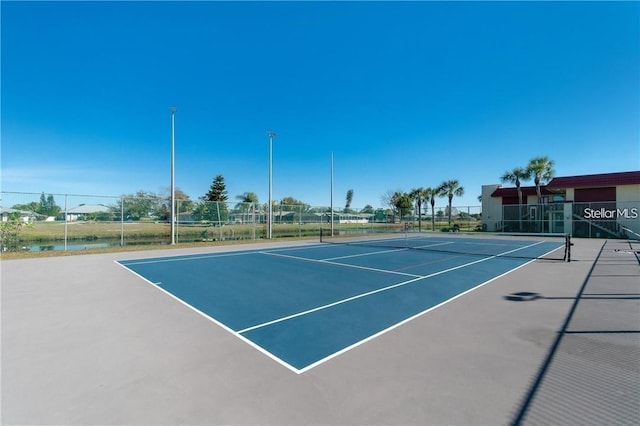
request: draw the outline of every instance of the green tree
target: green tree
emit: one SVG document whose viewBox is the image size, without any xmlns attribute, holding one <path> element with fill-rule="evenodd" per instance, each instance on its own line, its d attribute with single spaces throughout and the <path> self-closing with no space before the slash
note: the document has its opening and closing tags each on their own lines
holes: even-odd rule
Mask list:
<svg viewBox="0 0 640 426">
<path fill-rule="evenodd" d="M 522 230 L 522 215 L 523 196 L 521 186 L 522 181 L 528 181 L 531 177 L 531 172 L 528 168 L 516 167 L 513 170 L 505 172 L 501 177 L 501 181 L 503 182 L 515 184 L 517 191 L 519 202 L 519 229 Z"/>
<path fill-rule="evenodd" d="M 123 215 L 125 220 L 139 221 L 139 220 L 152 217 L 162 214 L 162 197 L 152 192 L 148 192 L 143 190 L 139 190 L 134 194 L 128 194 L 122 195 L 122 205 L 124 213 Z M 119 206 L 114 206 L 114 210 L 119 213 L 122 208 Z"/>
<path fill-rule="evenodd" d="M 523 205 L 523 197 L 521 187 L 521 183 L 530 179 L 531 177 L 531 171 L 527 168 L 517 167 L 512 170 L 505 172 L 500 178 L 502 182 L 510 183 L 515 184 L 517 191 L 519 199 L 519 204 Z"/>
<path fill-rule="evenodd" d="M 409 213 L 410 213 L 413 207 L 413 199 L 409 193 L 397 191 L 393 195 L 391 199 L 391 203 L 396 211 L 400 216 L 400 220 Z"/>
<path fill-rule="evenodd" d="M 361 211 L 361 213 L 369 214 L 373 214 L 374 212 L 374 207 L 368 204 L 364 206 L 364 207 Z"/>
<path fill-rule="evenodd" d="M 427 196 L 430 201 L 432 214 L 432 231 L 436 230 L 435 229 L 435 209 L 436 197 L 440 197 L 440 189 L 439 187 L 431 188 L 433 187 L 428 187 L 424 189 Z"/>
<path fill-rule="evenodd" d="M 353 189 L 349 189 L 346 194 L 346 198 L 345 211 L 347 213 L 349 212 L 353 198 L 354 193 Z"/>
<path fill-rule="evenodd" d="M 288 196 L 281 199 L 279 203 L 273 205 L 274 215 L 277 210 L 278 219 L 281 223 L 283 220 L 283 214 L 286 212 L 293 212 L 297 214 L 301 214 L 303 212 L 309 212 L 310 206 L 302 201 L 298 200 L 293 197 Z"/>
<path fill-rule="evenodd" d="M 387 222 L 387 213 L 384 209 L 380 208 L 374 211 L 373 221 L 376 223 L 382 223 Z M 392 215 L 394 213 L 390 210 L 389 210 Z"/>
<path fill-rule="evenodd" d="M 226 186 L 223 175 L 217 175 L 214 179 L 209 190 L 202 199 L 203 201 L 222 202 L 226 202 L 228 199 L 227 193 Z"/>
<path fill-rule="evenodd" d="M 37 202 L 31 202 L 27 204 L 17 204 L 12 206 L 13 209 L 18 210 L 19 210 L 37 213 L 41 205 Z"/>
<path fill-rule="evenodd" d="M 258 195 L 253 192 L 243 192 L 245 193 L 236 196 L 236 199 L 241 203 L 258 203 Z"/>
<path fill-rule="evenodd" d="M 193 209 L 194 203 L 187 194 L 177 188 L 175 190 L 176 212 L 181 213 L 189 212 Z"/>
<path fill-rule="evenodd" d="M 20 233 L 22 229 L 26 225 L 21 217 L 20 213 L 14 213 L 9 214 L 6 221 L 0 221 L 0 251 L 16 251 L 20 250 Z"/>
<path fill-rule="evenodd" d="M 452 207 L 452 200 L 454 196 L 462 196 L 464 193 L 464 187 L 460 186 L 459 181 L 455 180 L 450 180 L 443 182 L 440 186 L 440 196 L 446 196 L 448 199 L 448 224 L 451 225 Z"/>
<path fill-rule="evenodd" d="M 170 188 L 167 189 L 160 198 L 166 202 L 159 202 L 152 214 L 154 216 L 164 220 L 170 221 L 170 214 L 171 197 Z M 175 210 L 177 214 L 193 211 L 194 203 L 187 194 L 178 188 L 175 188 L 175 200 L 176 206 Z"/>
<path fill-rule="evenodd" d="M 305 203 L 292 197 L 288 196 L 281 199 L 280 202 L 281 205 L 306 205 Z"/>
<path fill-rule="evenodd" d="M 415 202 L 417 209 L 418 218 L 419 232 L 421 232 L 422 204 L 429 200 L 429 195 L 425 188 L 420 187 L 413 189 L 410 193 L 410 195 Z"/>
<path fill-rule="evenodd" d="M 245 217 L 244 221 L 247 222 L 249 213 L 253 205 L 255 213 L 255 208 L 259 203 L 258 196 L 253 192 L 244 192 L 244 193 L 236 196 L 236 199 L 240 201 L 235 205 L 235 210 L 240 210 Z"/>
<path fill-rule="evenodd" d="M 226 203 L 228 199 L 226 188 L 226 186 L 223 175 L 217 175 L 213 180 L 209 190 L 204 196 L 200 198 L 201 202 L 194 208 L 194 219 L 222 223 L 227 221 L 228 215 L 228 209 Z"/>
<path fill-rule="evenodd" d="M 40 201 L 39 206 L 36 212 L 44 216 L 50 217 L 51 216 L 55 217 L 61 212 L 61 208 L 56 205 L 53 195 L 51 194 L 45 197 L 44 191 L 40 197 Z"/>
<path fill-rule="evenodd" d="M 538 204 L 540 204 L 542 200 L 541 189 L 541 184 L 544 180 L 547 182 L 553 178 L 554 174 L 554 162 L 545 156 L 542 157 L 536 157 L 530 160 L 527 169 L 531 177 L 532 175 L 536 186 L 537 200 Z"/>
</svg>

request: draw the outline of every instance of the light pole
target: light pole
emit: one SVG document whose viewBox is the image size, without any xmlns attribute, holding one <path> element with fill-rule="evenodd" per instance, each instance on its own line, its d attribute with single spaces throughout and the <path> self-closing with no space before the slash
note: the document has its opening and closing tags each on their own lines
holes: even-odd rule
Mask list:
<svg viewBox="0 0 640 426">
<path fill-rule="evenodd" d="M 334 181 L 333 183 L 334 173 L 334 161 L 333 152 L 331 152 L 331 183 L 330 200 L 331 220 L 330 218 L 331 230 L 331 236 L 334 236 L 334 217 L 333 196 L 333 187 Z"/>
<path fill-rule="evenodd" d="M 174 107 L 170 107 L 169 110 L 171 113 L 171 211 L 170 215 L 171 225 L 171 244 L 174 245 L 175 243 L 175 154 L 174 131 L 174 119 L 175 113 L 177 109 Z"/>
<path fill-rule="evenodd" d="M 272 148 L 273 138 L 278 135 L 274 132 L 268 130 L 267 135 L 269 138 L 269 186 L 268 203 L 268 207 L 267 238 L 270 239 L 272 238 Z"/>
</svg>

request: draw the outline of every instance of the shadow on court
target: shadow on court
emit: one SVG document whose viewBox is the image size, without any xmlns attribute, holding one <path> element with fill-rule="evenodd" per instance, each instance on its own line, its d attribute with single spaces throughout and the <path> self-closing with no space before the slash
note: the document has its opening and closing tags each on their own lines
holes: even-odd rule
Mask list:
<svg viewBox="0 0 640 426">
<path fill-rule="evenodd" d="M 532 292 L 518 292 L 504 297 L 509 301 L 528 301 L 570 299 L 574 302 L 560 330 L 513 420 L 511 425 L 544 424 L 640 424 L 640 264 L 637 254 L 624 249 L 630 247 L 628 242 L 608 241 L 603 246 L 576 297 L 548 297 Z"/>
</svg>

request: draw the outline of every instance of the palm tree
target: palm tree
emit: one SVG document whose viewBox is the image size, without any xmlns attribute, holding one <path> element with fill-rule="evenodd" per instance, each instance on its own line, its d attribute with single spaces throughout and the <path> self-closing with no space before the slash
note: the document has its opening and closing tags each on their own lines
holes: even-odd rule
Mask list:
<svg viewBox="0 0 640 426">
<path fill-rule="evenodd" d="M 448 196 L 448 205 L 449 209 L 448 216 L 448 224 L 451 225 L 452 207 L 452 200 L 454 196 L 462 196 L 464 193 L 464 187 L 460 186 L 459 181 L 455 180 L 449 180 L 442 183 L 439 188 L 440 190 L 439 192 L 440 196 Z"/>
<path fill-rule="evenodd" d="M 553 165 L 554 167 L 554 162 L 545 156 L 543 157 L 536 157 L 531 159 L 527 167 L 528 172 L 533 176 L 536 187 L 537 199 L 538 204 L 541 204 L 542 199 L 541 190 L 541 181 L 548 181 L 552 179 L 554 174 Z"/>
<path fill-rule="evenodd" d="M 240 208 L 247 216 L 248 220 L 248 212 L 251 205 L 258 205 L 258 195 L 253 192 L 244 192 L 244 193 L 236 196 L 236 199 L 240 201 L 236 206 L 236 209 Z"/>
<path fill-rule="evenodd" d="M 531 179 L 531 170 L 527 168 L 515 167 L 513 170 L 505 172 L 501 177 L 501 181 L 504 182 L 515 184 L 517 190 L 519 201 L 519 215 L 518 213 L 519 221 L 519 227 L 522 231 L 522 214 L 523 196 L 521 188 L 521 182 Z"/>
<path fill-rule="evenodd" d="M 410 196 L 415 200 L 417 206 L 418 216 L 419 232 L 421 232 L 421 225 L 422 207 L 422 203 L 428 201 L 429 196 L 424 188 L 420 187 L 414 189 L 410 192 Z"/>
<path fill-rule="evenodd" d="M 429 199 L 430 201 L 431 206 L 432 210 L 432 231 L 436 230 L 435 229 L 435 201 L 436 197 L 440 196 L 440 188 L 438 187 L 433 188 L 429 187 L 428 187 L 426 188 L 425 189 L 425 194 L 427 194 L 426 199 Z"/>
<path fill-rule="evenodd" d="M 523 205 L 523 199 L 521 187 L 521 182 L 531 179 L 531 172 L 528 168 L 516 167 L 512 171 L 508 171 L 504 173 L 500 179 L 503 182 L 515 184 L 516 186 L 519 199 L 519 204 Z"/>
</svg>

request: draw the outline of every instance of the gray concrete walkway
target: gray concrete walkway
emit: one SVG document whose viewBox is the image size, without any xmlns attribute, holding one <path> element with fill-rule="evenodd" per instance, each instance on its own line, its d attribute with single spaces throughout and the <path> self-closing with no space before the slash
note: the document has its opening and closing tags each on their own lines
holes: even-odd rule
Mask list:
<svg viewBox="0 0 640 426">
<path fill-rule="evenodd" d="M 577 240 L 571 263 L 535 261 L 298 376 L 118 265 L 113 260 L 229 250 L 220 247 L 0 261 L 2 292 L 1 424 L 135 424 L 174 425 L 178 424 L 345 425 L 489 425 L 521 423 L 532 424 L 624 424 L 638 421 L 638 284 L 640 272 L 636 256 L 620 241 Z M 527 302 L 508 301 L 506 296 L 522 291 L 539 293 L 543 297 Z"/>
<path fill-rule="evenodd" d="M 603 425 L 640 425 L 640 264 L 637 252 L 640 248 L 640 243 L 631 243 L 624 241 L 607 241 L 582 287 L 561 329 L 528 393 L 516 420 L 524 424 Z"/>
</svg>

